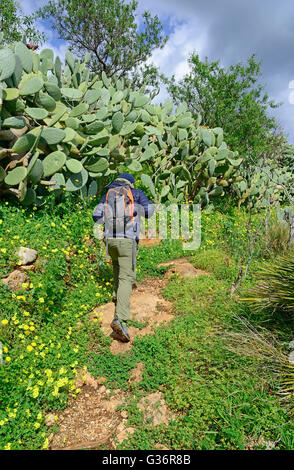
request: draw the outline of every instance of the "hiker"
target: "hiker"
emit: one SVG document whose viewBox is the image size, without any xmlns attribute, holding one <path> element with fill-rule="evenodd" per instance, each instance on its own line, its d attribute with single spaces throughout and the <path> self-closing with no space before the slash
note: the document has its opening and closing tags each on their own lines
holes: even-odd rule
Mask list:
<svg viewBox="0 0 294 470">
<path fill-rule="evenodd" d="M 129 173 L 122 173 L 107 187 L 108 191 L 102 198 L 94 210 L 93 217 L 94 222 L 101 224 L 105 224 L 104 231 L 104 237 L 106 244 L 106 253 L 111 256 L 113 268 L 113 300 L 115 304 L 115 314 L 111 326 L 116 335 L 121 341 L 126 342 L 130 341 L 127 324 L 130 314 L 130 298 L 132 290 L 132 285 L 136 276 L 136 254 L 139 242 L 140 226 L 140 217 L 142 216 L 147 218 L 151 217 L 154 211 L 154 207 L 141 189 L 134 189 L 135 178 Z"/>
</svg>

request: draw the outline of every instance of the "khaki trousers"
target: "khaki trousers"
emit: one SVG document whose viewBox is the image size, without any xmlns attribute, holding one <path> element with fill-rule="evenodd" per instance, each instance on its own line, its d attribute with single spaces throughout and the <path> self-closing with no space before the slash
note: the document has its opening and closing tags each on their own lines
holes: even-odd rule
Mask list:
<svg viewBox="0 0 294 470">
<path fill-rule="evenodd" d="M 136 268 L 132 266 L 133 256 L 133 243 L 135 243 L 137 251 L 137 243 L 131 239 L 125 238 L 108 238 L 108 251 L 112 261 L 114 278 L 113 285 L 113 296 L 116 300 L 115 317 L 122 321 L 128 321 L 130 314 L 130 298 L 132 290 L 132 285 L 136 276 Z"/>
</svg>

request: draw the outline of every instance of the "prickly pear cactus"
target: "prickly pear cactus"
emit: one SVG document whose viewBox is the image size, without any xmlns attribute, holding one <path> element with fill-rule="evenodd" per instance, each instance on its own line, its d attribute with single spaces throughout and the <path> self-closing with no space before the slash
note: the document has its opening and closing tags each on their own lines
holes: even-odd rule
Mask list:
<svg viewBox="0 0 294 470">
<path fill-rule="evenodd" d="M 294 144 L 289 144 L 286 139 L 281 147 L 279 157 L 274 159 L 267 159 L 257 162 L 254 173 L 243 178 L 240 177 L 235 179 L 233 186 L 234 193 L 239 197 L 239 205 L 245 202 L 251 207 L 258 209 L 270 206 L 273 207 L 282 204 L 294 204 Z"/>
<path fill-rule="evenodd" d="M 200 126 L 202 117 L 194 119 L 184 104 L 178 107 L 172 115 L 173 104 L 169 100 L 162 106 L 152 104 L 149 97 L 144 95 L 144 90 L 133 91 L 123 79 L 109 78 L 103 73 L 101 77 L 93 76 L 87 67 L 87 57 L 83 63 L 77 59 L 67 50 L 64 67 L 50 49 L 44 49 L 38 54 L 29 49 L 22 43 L 17 43 L 0 49 L 0 197 L 11 192 L 25 204 L 42 204 L 42 199 L 46 192 L 79 191 L 83 197 L 96 195 L 98 188 L 113 178 L 122 170 L 140 173 L 143 185 L 147 186 L 157 201 L 178 202 L 192 200 L 206 206 L 211 198 L 222 196 L 229 185 L 233 182 L 241 160 L 235 152 L 231 151 L 223 140 L 223 132 L 221 128 L 209 129 Z"/>
</svg>

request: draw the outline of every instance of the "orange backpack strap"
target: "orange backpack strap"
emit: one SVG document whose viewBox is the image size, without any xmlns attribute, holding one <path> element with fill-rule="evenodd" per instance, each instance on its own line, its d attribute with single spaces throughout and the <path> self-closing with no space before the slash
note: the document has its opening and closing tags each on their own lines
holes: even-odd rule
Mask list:
<svg viewBox="0 0 294 470">
<path fill-rule="evenodd" d="M 130 203 L 130 215 L 132 222 L 134 218 L 134 200 L 133 195 L 130 187 L 128 190 L 128 196 L 131 202 Z"/>
</svg>

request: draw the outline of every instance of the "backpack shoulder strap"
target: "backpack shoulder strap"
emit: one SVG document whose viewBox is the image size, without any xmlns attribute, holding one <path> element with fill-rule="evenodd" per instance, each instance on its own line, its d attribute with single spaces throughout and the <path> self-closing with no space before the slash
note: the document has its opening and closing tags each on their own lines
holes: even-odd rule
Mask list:
<svg viewBox="0 0 294 470">
<path fill-rule="evenodd" d="M 131 218 L 132 222 L 134 219 L 134 201 L 133 194 L 130 187 L 128 188 L 128 192 L 127 194 L 129 198 L 130 202 L 129 204 L 130 208 L 130 214 L 129 214 Z"/>
</svg>

